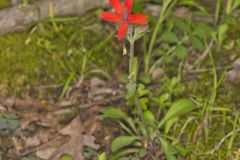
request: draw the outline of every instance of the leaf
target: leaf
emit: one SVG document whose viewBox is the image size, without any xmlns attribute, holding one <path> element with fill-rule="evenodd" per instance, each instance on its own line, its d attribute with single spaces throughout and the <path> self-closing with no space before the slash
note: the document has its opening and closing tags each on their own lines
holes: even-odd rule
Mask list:
<svg viewBox="0 0 240 160">
<path fill-rule="evenodd" d="M 234 4 L 233 5 L 233 9 L 237 9 L 240 5 L 240 0 L 235 0 Z"/>
<path fill-rule="evenodd" d="M 213 33 L 213 29 L 210 25 L 203 23 L 199 23 L 195 29 L 193 34 L 196 35 L 201 38 L 207 38 L 211 37 Z"/>
<path fill-rule="evenodd" d="M 191 28 L 190 30 L 189 24 L 188 26 L 184 20 L 176 19 L 175 22 L 176 27 L 182 31 L 187 33 L 191 33 Z"/>
<path fill-rule="evenodd" d="M 147 150 L 144 148 L 140 148 L 139 151 L 139 156 L 141 157 L 145 157 L 147 154 Z"/>
<path fill-rule="evenodd" d="M 119 137 L 118 137 L 112 141 L 111 148 L 112 152 L 115 152 L 133 143 L 134 141 L 138 139 L 138 137 L 134 136 L 121 136 Z"/>
<path fill-rule="evenodd" d="M 218 31 L 218 46 L 221 47 L 222 43 L 225 39 L 227 35 L 227 30 L 228 32 L 229 26 L 227 24 L 223 24 L 219 26 Z"/>
<path fill-rule="evenodd" d="M 171 119 L 179 116 L 189 112 L 196 108 L 195 104 L 191 101 L 187 99 L 183 99 L 176 101 L 169 110 L 166 114 L 162 121 L 159 123 L 159 127 L 160 127 L 169 120 Z"/>
<path fill-rule="evenodd" d="M 147 104 L 149 100 L 148 98 L 142 98 L 138 101 L 140 101 L 140 105 L 143 110 L 147 110 L 148 106 L 147 108 Z"/>
<path fill-rule="evenodd" d="M 71 156 L 67 155 L 63 155 L 65 156 L 62 156 L 60 160 L 73 160 Z"/>
<path fill-rule="evenodd" d="M 177 160 L 177 158 L 175 156 L 176 153 L 174 152 L 176 152 L 172 146 L 165 140 L 161 138 L 160 137 L 161 146 L 163 151 L 166 156 L 167 160 Z"/>
<path fill-rule="evenodd" d="M 184 147 L 179 144 L 174 144 L 174 148 L 177 150 L 180 155 L 185 156 L 187 155 L 188 152 L 189 154 L 189 150 L 188 150 Z"/>
<path fill-rule="evenodd" d="M 181 5 L 185 5 L 189 6 L 194 7 L 200 11 L 204 12 L 208 12 L 207 11 L 204 7 L 199 4 L 194 0 L 181 0 L 177 3 Z"/>
<path fill-rule="evenodd" d="M 138 91 L 138 96 L 140 97 L 148 95 L 150 92 L 148 89 L 147 90 L 143 84 L 138 84 L 137 93 Z"/>
<path fill-rule="evenodd" d="M 194 48 L 201 52 L 204 50 L 204 46 L 202 41 L 198 38 L 195 36 L 193 36 L 189 39 L 191 39 L 191 42 Z"/>
<path fill-rule="evenodd" d="M 173 32 L 165 32 L 164 34 L 163 32 L 162 38 L 161 36 L 162 40 L 163 40 L 169 43 L 177 43 L 179 41 L 176 34 Z"/>
<path fill-rule="evenodd" d="M 110 160 L 120 160 L 121 157 L 132 154 L 137 153 L 138 153 L 138 149 L 132 148 L 130 149 L 125 149 L 118 152 L 110 156 Z"/>
<path fill-rule="evenodd" d="M 142 83 L 147 84 L 149 84 L 151 82 L 151 78 L 150 78 L 149 74 L 144 74 L 139 76 L 140 78 L 139 79 Z"/>
<path fill-rule="evenodd" d="M 63 155 L 68 155 L 72 157 L 72 159 L 77 160 L 83 160 L 82 149 L 84 146 L 88 146 L 97 150 L 100 146 L 94 143 L 95 139 L 88 133 L 82 134 L 87 131 L 84 129 L 84 125 L 81 122 L 79 116 L 76 117 L 76 118 L 71 121 L 69 125 L 60 130 L 60 134 L 64 136 L 69 136 L 70 138 L 71 139 L 64 144 L 60 143 L 60 147 L 58 144 L 56 147 L 57 142 L 57 138 L 56 140 L 49 143 L 43 147 L 39 148 L 36 153 L 37 156 L 43 159 L 59 160 L 59 158 Z"/>
<path fill-rule="evenodd" d="M 136 83 L 128 83 L 126 87 L 127 89 L 127 93 L 126 98 L 128 99 L 132 98 L 135 94 L 137 86 Z"/>
<path fill-rule="evenodd" d="M 98 160 L 106 160 L 107 158 L 106 157 L 106 153 L 102 153 L 97 156 L 98 158 Z"/>
<path fill-rule="evenodd" d="M 63 98 L 65 95 L 70 86 L 71 82 L 73 81 L 75 76 L 75 72 L 72 72 L 67 79 L 64 85 L 64 87 L 60 97 L 60 99 L 64 99 Z"/>
<path fill-rule="evenodd" d="M 171 119 L 166 122 L 165 127 L 165 134 L 167 134 L 171 128 L 174 123 L 179 119 L 179 117 L 175 117 Z"/>
<path fill-rule="evenodd" d="M 143 116 L 145 121 L 149 124 L 153 125 L 155 121 L 155 118 L 152 112 L 148 110 L 146 111 L 144 111 Z"/>
<path fill-rule="evenodd" d="M 170 94 L 168 93 L 164 94 L 162 94 L 159 98 L 159 103 L 162 104 L 168 100 L 170 96 Z"/>
<path fill-rule="evenodd" d="M 187 48 L 182 45 L 178 45 L 175 50 L 176 55 L 178 59 L 182 60 L 186 58 L 188 52 Z"/>
<path fill-rule="evenodd" d="M 103 110 L 103 114 L 104 118 L 108 118 L 119 119 L 123 119 L 127 118 L 127 116 L 124 112 L 117 108 L 107 108 Z"/>
</svg>

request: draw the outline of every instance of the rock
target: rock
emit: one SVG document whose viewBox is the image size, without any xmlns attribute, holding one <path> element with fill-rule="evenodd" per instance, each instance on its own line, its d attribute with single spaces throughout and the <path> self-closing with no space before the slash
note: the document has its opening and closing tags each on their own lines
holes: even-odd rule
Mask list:
<svg viewBox="0 0 240 160">
<path fill-rule="evenodd" d="M 106 84 L 106 82 L 96 77 L 95 77 L 90 80 L 91 86 L 92 87 L 96 87 L 105 86 Z"/>
<path fill-rule="evenodd" d="M 157 81 L 158 80 L 162 77 L 163 77 L 163 76 L 165 73 L 163 69 L 161 68 L 155 68 L 157 69 L 153 70 L 151 77 L 153 81 Z"/>
<path fill-rule="evenodd" d="M 239 58 L 233 62 L 232 66 L 233 68 L 227 72 L 226 79 L 233 83 L 239 83 L 240 81 L 240 58 Z"/>
</svg>

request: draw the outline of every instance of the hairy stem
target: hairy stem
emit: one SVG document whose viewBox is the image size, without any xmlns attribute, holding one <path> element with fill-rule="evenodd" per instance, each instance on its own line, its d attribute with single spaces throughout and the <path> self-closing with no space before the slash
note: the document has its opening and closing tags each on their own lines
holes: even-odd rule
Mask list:
<svg viewBox="0 0 240 160">
<path fill-rule="evenodd" d="M 129 79 L 130 83 L 135 83 L 136 80 L 134 80 L 133 72 L 134 58 L 134 43 L 136 42 L 132 41 L 128 41 L 130 42 L 130 51 L 129 66 Z"/>
<path fill-rule="evenodd" d="M 134 68 L 133 69 L 134 61 L 134 43 L 135 41 L 133 40 L 128 41 L 130 42 L 130 50 L 129 67 L 129 83 L 133 83 L 132 84 L 136 83 L 136 79 L 133 77 L 135 77 L 133 72 Z M 143 112 L 143 111 L 140 105 L 140 102 L 137 91 L 137 84 L 136 87 L 135 93 L 133 99 L 134 97 L 134 102 L 137 109 L 137 111 L 138 115 L 143 123 L 144 126 L 146 130 L 147 137 L 150 138 L 150 137 L 147 130 L 147 125 L 144 119 Z"/>
</svg>

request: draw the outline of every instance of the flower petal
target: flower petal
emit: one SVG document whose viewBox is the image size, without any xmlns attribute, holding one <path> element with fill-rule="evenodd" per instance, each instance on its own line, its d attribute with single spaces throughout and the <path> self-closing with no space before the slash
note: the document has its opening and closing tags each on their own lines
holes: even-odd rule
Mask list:
<svg viewBox="0 0 240 160">
<path fill-rule="evenodd" d="M 128 12 L 128 14 L 130 14 L 132 10 L 133 2 L 133 0 L 125 0 L 125 7 L 127 8 Z"/>
<path fill-rule="evenodd" d="M 120 26 L 118 30 L 118 33 L 117 38 L 120 40 L 124 38 L 127 32 L 128 28 L 128 22 L 127 21 L 123 21 Z"/>
<path fill-rule="evenodd" d="M 128 16 L 128 21 L 129 23 L 140 24 L 148 24 L 148 20 L 147 19 L 148 17 L 142 14 L 133 14 Z"/>
<path fill-rule="evenodd" d="M 115 22 L 119 22 L 120 20 L 120 16 L 114 13 L 110 12 L 102 12 L 100 16 L 101 18 L 102 19 L 106 21 Z"/>
<path fill-rule="evenodd" d="M 119 1 L 121 0 L 109 0 L 109 2 L 112 6 L 117 12 L 118 13 L 120 14 L 123 10 L 124 7 L 123 6 L 121 2 Z"/>
</svg>

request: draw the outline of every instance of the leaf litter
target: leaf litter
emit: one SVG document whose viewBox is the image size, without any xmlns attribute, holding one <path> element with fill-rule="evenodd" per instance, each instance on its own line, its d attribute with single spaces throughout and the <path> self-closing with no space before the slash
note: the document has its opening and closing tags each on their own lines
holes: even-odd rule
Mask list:
<svg viewBox="0 0 240 160">
<path fill-rule="evenodd" d="M 105 104 L 110 104 L 121 99 L 123 92 L 122 88 L 111 83 L 106 83 L 105 81 L 98 78 L 93 78 L 88 82 L 84 81 L 82 85 L 78 88 L 74 88 L 69 98 L 64 98 L 62 101 L 56 100 L 52 97 L 48 97 L 48 99 L 42 99 L 38 96 L 34 98 L 27 96 L 27 98 L 19 98 L 13 97 L 0 99 L 1 108 L 1 112 L 15 114 L 20 123 L 21 134 L 19 136 L 9 135 L 10 139 L 8 143 L 12 144 L 13 148 L 6 148 L 3 154 L 7 154 L 8 159 L 13 159 L 24 157 L 35 153 L 38 158 L 45 159 L 57 160 L 64 155 L 69 155 L 75 160 L 80 160 L 84 159 L 83 156 L 84 148 L 87 147 L 97 150 L 105 143 L 106 137 L 109 137 L 109 132 L 105 134 L 100 123 L 97 115 L 99 114 L 101 106 Z M 82 105 L 89 106 L 81 108 Z M 112 99 L 108 97 L 114 97 Z"/>
</svg>

